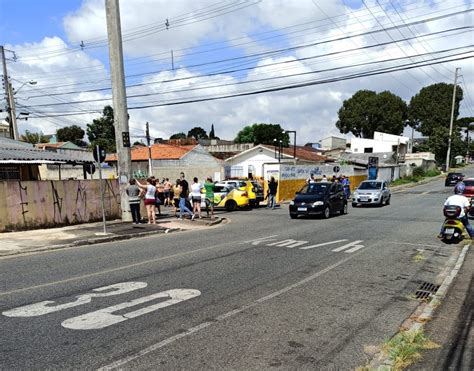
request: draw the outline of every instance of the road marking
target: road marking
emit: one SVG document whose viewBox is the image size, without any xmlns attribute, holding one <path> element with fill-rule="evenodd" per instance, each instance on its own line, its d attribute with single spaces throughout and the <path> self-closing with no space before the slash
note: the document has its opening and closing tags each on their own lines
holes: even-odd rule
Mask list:
<svg viewBox="0 0 474 371">
<path fill-rule="evenodd" d="M 300 241 L 291 239 L 287 239 L 287 240 L 278 241 L 273 243 L 267 244 L 267 246 L 275 246 L 292 248 L 307 244 L 309 242 L 307 241 Z"/>
<path fill-rule="evenodd" d="M 426 192 L 422 192 L 421 195 L 425 195 L 430 193 L 430 191 L 424 191 Z"/>
<path fill-rule="evenodd" d="M 244 244 L 258 241 L 270 238 L 277 237 L 279 236 L 277 235 L 272 235 L 270 236 L 262 237 L 255 239 L 244 241 L 240 243 L 243 244 Z"/>
<path fill-rule="evenodd" d="M 270 236 L 266 237 L 256 240 L 254 240 L 251 244 L 255 246 L 259 245 L 260 244 L 266 242 L 273 241 L 276 239 L 270 237 L 276 237 L 277 235 L 274 236 Z"/>
<path fill-rule="evenodd" d="M 353 253 L 359 250 L 365 246 L 362 245 L 355 245 L 355 246 L 343 252 L 348 253 Z"/>
<path fill-rule="evenodd" d="M 3 312 L 2 315 L 9 317 L 35 317 L 71 308 L 90 303 L 94 297 L 96 298 L 114 296 L 119 295 L 144 288 L 148 285 L 144 282 L 124 282 L 93 289 L 94 293 L 80 295 L 76 296 L 76 301 L 57 305 L 54 306 L 55 301 L 44 301 L 11 309 Z"/>
<path fill-rule="evenodd" d="M 353 254 L 326 268 L 291 285 L 260 298 L 250 303 L 216 317 L 214 321 L 207 321 L 188 329 L 184 332 L 168 338 L 150 346 L 134 354 L 128 356 L 98 369 L 100 371 L 113 370 L 121 367 L 130 362 L 162 348 L 178 340 L 191 335 L 210 326 L 236 315 L 267 301 L 270 300 L 301 286 L 331 271 L 362 253 L 362 250 L 361 252 Z"/>
<path fill-rule="evenodd" d="M 88 278 L 99 276 L 137 267 L 144 265 L 158 262 L 174 258 L 185 256 L 204 251 L 211 250 L 222 247 L 228 245 L 235 244 L 235 242 L 230 242 L 222 243 L 218 245 L 210 246 L 186 252 L 179 253 L 145 261 L 131 264 L 98 272 L 96 272 L 84 275 L 73 277 L 66 279 L 47 283 L 14 290 L 3 292 L 0 293 L 0 297 L 12 294 L 26 291 L 36 289 L 47 287 Z"/>
<path fill-rule="evenodd" d="M 318 244 L 304 247 L 301 247 L 300 250 L 312 249 L 313 248 L 317 247 L 324 246 L 341 242 L 345 242 L 349 240 L 346 239 L 342 239 L 340 240 L 332 241 Z"/>
<path fill-rule="evenodd" d="M 100 329 L 141 316 L 155 311 L 193 298 L 201 295 L 200 290 L 188 289 L 173 289 L 157 293 L 109 307 L 68 319 L 60 323 L 63 327 L 76 330 L 91 330 Z M 163 298 L 168 299 L 159 303 L 153 305 L 120 315 L 114 314 L 114 312 L 142 304 L 150 301 Z"/>
<path fill-rule="evenodd" d="M 362 242 L 364 242 L 361 240 L 357 240 L 359 241 L 354 241 L 352 242 L 337 248 L 336 248 L 331 251 L 335 252 L 339 252 L 344 250 L 350 247 L 357 245 Z"/>
</svg>

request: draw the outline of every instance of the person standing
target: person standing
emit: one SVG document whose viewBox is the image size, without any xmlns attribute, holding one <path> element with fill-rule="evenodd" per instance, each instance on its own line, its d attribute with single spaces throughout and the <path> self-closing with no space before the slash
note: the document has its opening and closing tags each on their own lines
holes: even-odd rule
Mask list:
<svg viewBox="0 0 474 371">
<path fill-rule="evenodd" d="M 209 212 L 208 208 L 210 208 L 211 212 L 211 219 L 214 219 L 214 193 L 215 185 L 213 182 L 211 177 L 208 177 L 205 182 L 204 184 L 206 201 L 206 210 L 209 217 Z"/>
<path fill-rule="evenodd" d="M 180 175 L 180 182 L 181 190 L 179 202 L 180 212 L 180 219 L 182 219 L 183 215 L 185 212 L 190 215 L 192 220 L 194 219 L 194 214 L 189 209 L 186 205 L 186 198 L 188 197 L 189 191 L 189 185 L 187 181 L 185 180 L 185 176 L 183 172 L 181 172 Z"/>
<path fill-rule="evenodd" d="M 307 184 L 316 183 L 316 181 L 315 177 L 313 173 L 311 173 L 310 175 L 310 179 L 309 177 L 306 182 Z"/>
<path fill-rule="evenodd" d="M 349 178 L 344 175 L 342 175 L 342 177 L 341 182 L 343 186 L 344 192 L 345 195 L 348 200 L 350 199 L 350 182 Z"/>
<path fill-rule="evenodd" d="M 195 217 L 197 215 L 200 220 L 201 218 L 201 191 L 203 187 L 198 181 L 198 177 L 194 177 L 193 179 L 193 183 L 191 186 L 191 194 L 193 206 L 193 213 Z"/>
<path fill-rule="evenodd" d="M 129 186 L 127 187 L 126 192 L 128 197 L 132 218 L 134 224 L 140 224 L 141 219 L 140 210 L 140 193 L 141 193 L 140 189 L 136 184 L 136 180 L 132 178 L 129 182 Z"/>
<path fill-rule="evenodd" d="M 276 204 L 276 198 L 278 186 L 278 183 L 273 176 L 272 176 L 268 184 L 269 189 L 268 190 L 268 201 L 267 208 L 271 208 L 274 209 Z"/>
<path fill-rule="evenodd" d="M 174 212 L 174 216 L 177 217 L 177 211 L 179 207 L 180 200 L 180 196 L 182 189 L 180 183 L 180 179 L 178 179 L 177 178 L 176 183 L 173 187 L 173 196 Z"/>
<path fill-rule="evenodd" d="M 147 184 L 141 184 L 137 179 L 136 183 L 138 187 L 146 192 L 144 202 L 147 212 L 148 224 L 156 224 L 155 208 L 156 198 L 156 188 L 153 184 L 154 182 L 151 178 L 147 178 Z"/>
<path fill-rule="evenodd" d="M 326 176 L 327 175 L 323 175 L 322 180 L 321 178 L 321 182 L 328 182 L 328 180 Z"/>
<path fill-rule="evenodd" d="M 171 198 L 170 196 L 172 184 L 167 177 L 164 182 L 164 206 L 171 206 Z"/>
</svg>

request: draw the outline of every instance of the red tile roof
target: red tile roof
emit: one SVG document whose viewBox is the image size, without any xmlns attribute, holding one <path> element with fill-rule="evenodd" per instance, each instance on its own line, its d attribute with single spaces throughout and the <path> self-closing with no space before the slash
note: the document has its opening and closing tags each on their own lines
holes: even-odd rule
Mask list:
<svg viewBox="0 0 474 371">
<path fill-rule="evenodd" d="M 59 148 L 63 146 L 66 142 L 58 142 L 56 143 L 41 143 L 35 144 L 36 147 L 41 149 L 50 148 Z"/>
<path fill-rule="evenodd" d="M 176 160 L 180 159 L 196 147 L 196 145 L 185 145 L 179 146 L 163 144 L 153 144 L 151 147 L 151 158 L 154 160 Z M 149 154 L 147 146 L 136 146 L 131 148 L 131 161 L 147 161 Z M 118 160 L 116 154 L 111 154 L 106 156 L 106 162 L 113 162 Z"/>
</svg>

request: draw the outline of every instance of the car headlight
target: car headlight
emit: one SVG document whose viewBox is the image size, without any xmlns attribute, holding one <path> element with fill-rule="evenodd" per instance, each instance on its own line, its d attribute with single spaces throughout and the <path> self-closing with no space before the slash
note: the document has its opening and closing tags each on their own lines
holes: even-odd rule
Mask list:
<svg viewBox="0 0 474 371">
<path fill-rule="evenodd" d="M 290 201 L 290 206 L 293 206 L 294 205 L 294 201 L 292 201 L 294 200 Z"/>
<path fill-rule="evenodd" d="M 351 194 L 355 197 L 359 196 L 358 195 L 358 193 L 359 192 L 355 191 Z"/>
<path fill-rule="evenodd" d="M 318 206 L 320 206 L 324 204 L 322 201 L 317 201 L 312 204 L 313 207 Z"/>
</svg>

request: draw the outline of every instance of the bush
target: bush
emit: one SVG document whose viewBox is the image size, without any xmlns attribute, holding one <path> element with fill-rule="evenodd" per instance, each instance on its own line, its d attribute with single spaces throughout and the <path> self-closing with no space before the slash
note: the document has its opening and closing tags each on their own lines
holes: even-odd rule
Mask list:
<svg viewBox="0 0 474 371">
<path fill-rule="evenodd" d="M 420 166 L 413 168 L 413 177 L 424 177 L 425 175 L 425 170 Z"/>
<path fill-rule="evenodd" d="M 440 175 L 441 173 L 438 169 L 434 168 L 436 169 L 431 169 L 425 172 L 425 176 L 428 177 L 432 177 Z"/>
</svg>

